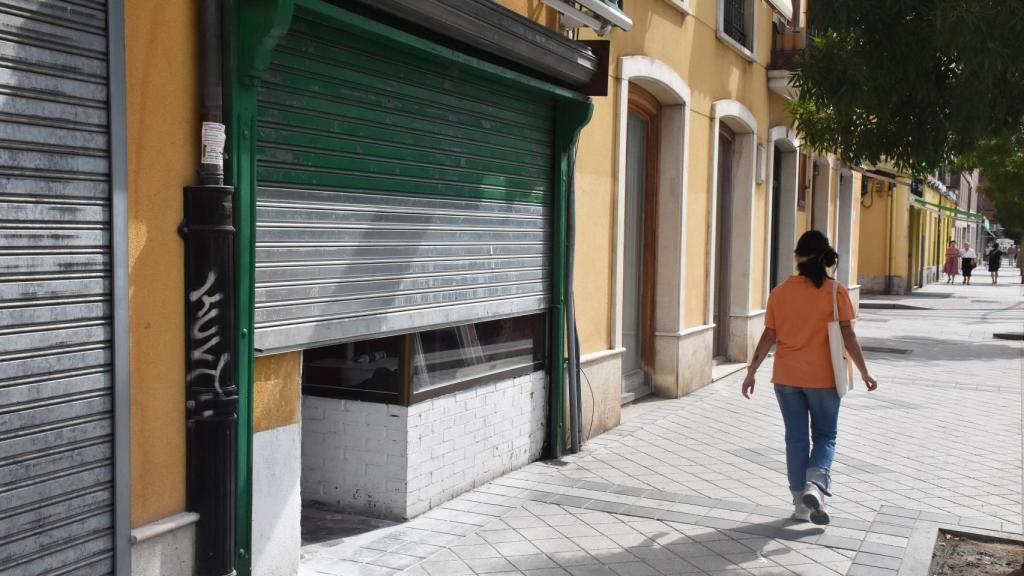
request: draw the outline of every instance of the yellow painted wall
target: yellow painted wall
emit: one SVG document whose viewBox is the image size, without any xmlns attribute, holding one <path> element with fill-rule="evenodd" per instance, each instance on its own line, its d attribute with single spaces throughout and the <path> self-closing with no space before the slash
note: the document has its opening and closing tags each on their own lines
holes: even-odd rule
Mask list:
<svg viewBox="0 0 1024 576">
<path fill-rule="evenodd" d="M 892 257 L 893 267 L 893 275 L 902 277 L 909 280 L 909 257 L 911 248 L 910 241 L 910 203 L 911 193 L 909 184 L 902 183 L 895 186 L 893 196 L 893 212 L 892 216 L 893 242 Z"/>
<path fill-rule="evenodd" d="M 182 186 L 194 182 L 198 153 L 197 67 L 195 41 L 197 2 L 190 0 L 175 2 L 126 2 L 126 23 L 128 153 L 131 395 L 132 526 L 137 526 L 184 510 L 185 506 L 183 263 L 182 243 L 175 230 L 182 217 Z"/>
<path fill-rule="evenodd" d="M 686 295 L 684 320 L 687 327 L 705 324 L 708 296 L 705 284 L 709 268 L 708 251 L 709 212 L 711 197 L 708 192 L 709 182 L 708 172 L 711 160 L 711 122 L 691 114 L 690 141 L 690 150 L 687 155 L 690 169 L 688 184 L 688 207 L 686 229 L 687 238 L 686 251 Z"/>
<path fill-rule="evenodd" d="M 253 429 L 256 433 L 296 423 L 299 419 L 300 411 L 300 384 L 302 351 L 256 357 L 254 364 L 254 376 Z"/>
<path fill-rule="evenodd" d="M 558 15 L 554 10 L 544 4 L 539 0 L 495 0 L 497 4 L 501 5 L 522 15 L 553 30 L 557 29 L 558 21 Z"/>
<path fill-rule="evenodd" d="M 590 123 L 584 130 L 579 142 L 576 169 L 577 200 L 576 205 L 578 231 L 576 237 L 577 253 L 575 261 L 577 319 L 581 342 L 581 350 L 585 353 L 609 348 L 611 344 L 611 304 L 613 285 L 612 257 L 615 244 L 615 183 L 609 172 L 616 163 L 614 132 L 616 98 L 613 91 L 609 97 L 594 99 L 594 112 Z"/>
<path fill-rule="evenodd" d="M 851 265 L 850 284 L 858 285 L 860 252 L 861 222 L 862 217 L 861 210 L 860 196 L 863 176 L 857 172 L 852 172 L 852 179 L 853 203 L 853 214 L 852 229 L 853 237 L 851 240 Z"/>
<path fill-rule="evenodd" d="M 876 180 L 870 179 L 869 184 L 869 193 L 859 201 L 860 209 L 859 213 L 860 225 L 856 227 L 859 234 L 857 266 L 859 275 L 872 276 L 882 276 L 886 274 L 887 247 L 887 219 L 889 184 L 882 182 L 882 189 L 879 193 L 875 187 Z"/>
<path fill-rule="evenodd" d="M 806 210 L 801 210 L 797 212 L 797 219 L 796 217 L 797 224 L 796 226 L 797 230 L 797 239 L 805 232 L 809 230 L 809 216 Z"/>
<path fill-rule="evenodd" d="M 751 278 L 752 286 L 749 305 L 751 310 L 760 310 L 765 308 L 767 297 L 765 290 L 765 281 L 768 264 L 770 257 L 766 240 L 766 235 L 770 224 L 766 222 L 769 211 L 767 196 L 771 182 L 767 182 L 763 185 L 758 186 L 755 192 L 754 205 L 753 245 Z"/>
</svg>

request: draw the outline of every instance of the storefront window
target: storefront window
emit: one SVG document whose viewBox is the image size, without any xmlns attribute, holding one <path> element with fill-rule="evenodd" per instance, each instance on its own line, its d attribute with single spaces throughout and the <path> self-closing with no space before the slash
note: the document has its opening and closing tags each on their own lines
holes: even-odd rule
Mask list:
<svg viewBox="0 0 1024 576">
<path fill-rule="evenodd" d="M 303 367 L 302 376 L 304 392 L 320 395 L 344 396 L 362 400 L 395 403 L 399 401 L 405 376 L 404 371 L 404 356 L 405 336 L 391 337 L 310 349 L 303 352 Z"/>
<path fill-rule="evenodd" d="M 491 321 L 418 333 L 413 336 L 412 393 L 416 394 L 468 379 L 476 379 L 520 366 L 529 366 L 542 361 L 545 326 L 543 314 Z"/>
<path fill-rule="evenodd" d="M 492 380 L 522 375 L 543 368 L 546 355 L 546 314 L 494 320 L 391 337 L 311 349 L 303 352 L 303 394 L 406 405 Z"/>
</svg>

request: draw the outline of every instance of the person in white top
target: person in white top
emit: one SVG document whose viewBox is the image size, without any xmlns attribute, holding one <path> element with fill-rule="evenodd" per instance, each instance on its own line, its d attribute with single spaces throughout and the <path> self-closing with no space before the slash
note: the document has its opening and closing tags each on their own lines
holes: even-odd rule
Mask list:
<svg viewBox="0 0 1024 576">
<path fill-rule="evenodd" d="M 969 242 L 965 242 L 960 253 L 961 261 L 961 270 L 964 277 L 963 284 L 970 285 L 971 275 L 973 270 L 976 266 L 977 255 L 975 251 L 971 246 Z"/>
</svg>

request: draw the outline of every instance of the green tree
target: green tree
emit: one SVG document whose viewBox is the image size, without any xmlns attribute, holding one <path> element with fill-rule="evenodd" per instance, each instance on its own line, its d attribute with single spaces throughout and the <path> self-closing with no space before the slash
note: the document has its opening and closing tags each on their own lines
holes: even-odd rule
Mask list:
<svg viewBox="0 0 1024 576">
<path fill-rule="evenodd" d="M 808 15 L 812 38 L 793 70 L 793 84 L 799 94 L 790 107 L 803 140 L 813 148 L 838 154 L 849 161 L 877 163 L 884 159 L 909 173 L 924 174 L 973 154 L 982 142 L 1001 138 L 1018 128 L 1024 115 L 1024 0 L 823 0 L 810 3 Z"/>
<path fill-rule="evenodd" d="M 1020 124 L 1016 131 L 1009 132 L 998 138 L 991 138 L 981 141 L 971 154 L 961 159 L 961 163 L 966 166 L 980 168 L 983 179 L 980 191 L 995 204 L 996 220 L 1003 226 L 1005 235 L 1017 240 L 1018 244 L 1024 245 L 1024 124 Z M 1024 266 L 1021 266 L 1022 278 L 1024 278 Z"/>
</svg>

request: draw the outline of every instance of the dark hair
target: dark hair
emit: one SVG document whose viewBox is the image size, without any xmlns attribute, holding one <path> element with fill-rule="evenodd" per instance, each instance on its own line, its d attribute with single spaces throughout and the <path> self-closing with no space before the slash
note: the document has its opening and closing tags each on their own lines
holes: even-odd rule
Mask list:
<svg viewBox="0 0 1024 576">
<path fill-rule="evenodd" d="M 831 247 L 827 238 L 824 234 L 816 230 L 811 230 L 804 233 L 797 242 L 795 253 L 798 259 L 797 268 L 800 276 L 808 277 L 819 289 L 823 284 L 825 279 L 829 278 L 827 270 L 838 263 L 838 253 Z"/>
</svg>

